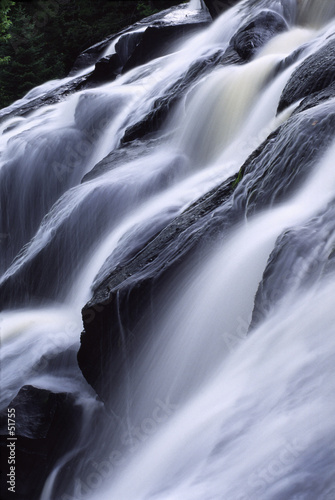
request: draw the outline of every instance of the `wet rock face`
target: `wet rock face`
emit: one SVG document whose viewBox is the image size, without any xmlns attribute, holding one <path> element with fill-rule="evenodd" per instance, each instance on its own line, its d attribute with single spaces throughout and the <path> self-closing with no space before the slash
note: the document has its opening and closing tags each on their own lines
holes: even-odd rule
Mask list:
<svg viewBox="0 0 335 500">
<path fill-rule="evenodd" d="M 26 500 L 38 499 L 47 477 L 60 457 L 74 446 L 79 436 L 80 423 L 82 416 L 81 408 L 75 405 L 75 397 L 66 393 L 54 393 L 48 390 L 44 390 L 31 386 L 23 386 L 17 395 L 7 407 L 14 410 L 11 414 L 15 415 L 15 437 L 13 449 L 15 457 L 16 485 L 15 493 L 9 492 L 6 483 L 6 478 L 2 474 L 1 481 L 1 498 L 5 499 L 14 497 Z M 0 438 L 1 456 L 1 471 L 8 471 L 8 416 L 7 411 L 0 415 L 1 434 Z"/>
<path fill-rule="evenodd" d="M 263 46 L 275 35 L 287 30 L 288 26 L 283 17 L 276 13 L 271 11 L 263 11 L 250 22 L 241 28 L 232 39 L 230 43 L 242 59 L 249 60 L 256 54 L 257 50 Z"/>
<path fill-rule="evenodd" d="M 164 95 L 155 100 L 151 110 L 144 119 L 128 127 L 122 139 L 123 144 L 139 139 L 154 133 L 161 129 L 167 118 L 172 112 L 174 108 L 181 100 L 190 87 L 211 71 L 216 67 L 231 64 L 242 64 L 244 61 L 231 46 L 225 51 L 216 51 L 211 55 L 207 55 L 193 64 L 184 75 L 183 75 L 169 88 Z"/>
<path fill-rule="evenodd" d="M 30 114 L 37 109 L 41 108 L 42 106 L 54 104 L 62 100 L 71 94 L 82 88 L 85 84 L 87 76 L 80 76 L 75 78 L 69 82 L 62 85 L 56 89 L 51 90 L 33 99 L 32 99 L 18 107 L 9 106 L 0 111 L 0 123 L 14 116 L 20 116 L 24 117 Z"/>
<path fill-rule="evenodd" d="M 278 107 L 278 113 L 282 111 L 287 107 L 301 99 L 321 91 L 330 86 L 335 80 L 335 40 L 332 40 L 318 51 L 305 59 L 293 73 L 282 93 Z"/>
<path fill-rule="evenodd" d="M 196 23 L 180 24 L 168 26 L 149 26 L 143 34 L 140 41 L 135 46 L 123 68 L 122 72 L 124 73 L 131 69 L 148 62 L 155 58 L 165 55 L 173 51 L 174 46 L 179 43 L 188 36 L 194 34 L 195 32 L 208 26 L 209 22 L 200 22 Z"/>
<path fill-rule="evenodd" d="M 145 30 L 138 32 L 132 32 L 123 34 L 115 45 L 115 53 L 99 59 L 95 64 L 95 68 L 84 84 L 88 87 L 93 84 L 102 83 L 112 81 L 119 75 L 125 73 L 129 70 L 146 63 L 156 58 L 167 54 L 173 51 L 174 44 L 179 43 L 188 36 L 209 25 L 207 21 L 189 23 L 164 26 L 148 26 Z"/>
<path fill-rule="evenodd" d="M 268 11 L 263 11 L 238 31 L 231 40 L 228 49 L 223 52 L 218 51 L 202 60 L 198 60 L 176 83 L 168 89 L 165 95 L 157 99 L 154 103 L 152 109 L 144 119 L 132 125 L 126 129 L 122 142 L 127 143 L 158 131 L 164 124 L 167 117 L 185 94 L 190 86 L 218 66 L 247 63 L 256 53 L 258 49 L 265 45 L 275 35 L 287 30 L 288 26 L 286 22 L 282 16 L 274 12 Z"/>
<path fill-rule="evenodd" d="M 122 384 L 124 365 L 123 349 L 127 350 L 127 355 L 130 360 L 145 340 L 137 331 L 141 330 L 149 333 L 150 327 L 146 327 L 148 307 L 156 309 L 160 288 L 166 285 L 178 272 L 180 264 L 185 264 L 185 259 L 196 254 L 207 241 L 221 230 L 226 221 L 223 216 L 226 201 L 228 201 L 233 189 L 235 177 L 228 180 L 219 187 L 210 192 L 169 224 L 139 252 L 125 263 L 110 271 L 101 281 L 98 276 L 93 298 L 84 308 L 82 312 L 85 329 L 81 338 L 81 345 L 78 355 L 78 363 L 85 377 L 108 407 L 113 405 L 114 388 Z"/>
<path fill-rule="evenodd" d="M 122 63 L 117 53 L 101 58 L 95 65 L 95 69 L 88 77 L 85 82 L 85 84 L 95 84 L 108 82 L 112 82 L 120 74 L 122 67 Z"/>
<path fill-rule="evenodd" d="M 203 0 L 207 8 L 213 19 L 215 19 L 223 12 L 231 7 L 236 4 L 238 0 Z"/>
<path fill-rule="evenodd" d="M 77 58 L 72 69 L 70 70 L 69 76 L 73 76 L 78 72 L 96 63 L 101 57 L 115 36 L 111 36 L 100 42 L 90 47 L 81 53 Z"/>
<path fill-rule="evenodd" d="M 290 292 L 307 286 L 334 272 L 335 266 L 335 202 L 333 201 L 325 210 L 302 225 L 285 230 L 276 242 L 275 247 L 270 256 L 256 294 L 250 330 L 254 329 L 268 315 L 278 302 L 289 297 Z"/>
<path fill-rule="evenodd" d="M 206 247 L 219 237 L 223 239 L 237 222 L 289 197 L 309 174 L 317 158 L 332 140 L 335 127 L 335 110 L 326 102 L 320 105 L 311 106 L 303 112 L 294 115 L 270 136 L 246 161 L 239 173 L 205 195 L 169 224 L 128 261 L 106 273 L 105 268 L 102 279 L 97 278 L 92 300 L 83 308 L 84 330 L 78 355 L 79 365 L 85 377 L 107 405 L 113 405 L 113 388 L 120 385 L 124 376 L 124 348 L 131 363 L 132 357 L 146 340 L 144 332 L 148 332 L 152 311 L 159 307 L 159 292 L 170 284 L 191 259 L 204 259 Z"/>
</svg>

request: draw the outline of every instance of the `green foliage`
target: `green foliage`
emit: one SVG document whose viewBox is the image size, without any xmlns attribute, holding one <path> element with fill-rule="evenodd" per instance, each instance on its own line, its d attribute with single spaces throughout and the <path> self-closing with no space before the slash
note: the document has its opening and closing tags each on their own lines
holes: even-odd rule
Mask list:
<svg viewBox="0 0 335 500">
<path fill-rule="evenodd" d="M 241 181 L 243 179 L 244 173 L 244 169 L 242 166 L 237 175 L 237 176 L 232 185 L 233 188 L 237 187 L 237 186 Z"/>
<path fill-rule="evenodd" d="M 145 17 L 180 2 L 176 0 L 122 0 L 118 1 L 94 0 L 42 0 L 22 1 L 0 0 L 1 11 L 0 38 L 0 108 L 8 105 L 15 100 L 21 97 L 34 86 L 41 84 L 48 80 L 62 78 L 70 71 L 79 53 L 108 36 Z"/>
<path fill-rule="evenodd" d="M 3 41 L 7 40 L 9 36 L 8 34 L 8 30 L 11 25 L 11 22 L 8 17 L 8 14 L 11 8 L 14 4 L 14 2 L 10 0 L 1 0 L 0 3 L 0 40 Z"/>
<path fill-rule="evenodd" d="M 14 2 L 10 0 L 1 0 L 0 3 L 0 43 L 2 44 L 8 41 L 10 37 L 9 30 L 12 24 L 8 16 L 9 11 L 14 4 Z M 0 54 L 0 65 L 4 64 L 8 64 L 11 58 L 7 55 L 2 56 L 2 58 Z"/>
<path fill-rule="evenodd" d="M 1 68 L 0 80 L 1 86 L 1 98 L 4 105 L 8 105 L 13 101 L 27 92 L 32 88 L 47 80 L 54 78 L 55 70 L 60 73 L 63 73 L 64 69 L 57 61 L 57 51 L 52 49 L 45 51 L 45 38 L 43 33 L 36 29 L 36 22 L 27 12 L 23 5 L 18 5 L 15 14 L 15 21 L 12 26 L 10 31 L 11 37 L 8 45 L 7 52 L 10 59 L 7 65 Z"/>
<path fill-rule="evenodd" d="M 143 0 L 137 2 L 137 10 L 141 16 L 142 17 L 147 17 L 152 15 L 158 12 L 158 10 L 152 7 L 151 2 Z"/>
</svg>

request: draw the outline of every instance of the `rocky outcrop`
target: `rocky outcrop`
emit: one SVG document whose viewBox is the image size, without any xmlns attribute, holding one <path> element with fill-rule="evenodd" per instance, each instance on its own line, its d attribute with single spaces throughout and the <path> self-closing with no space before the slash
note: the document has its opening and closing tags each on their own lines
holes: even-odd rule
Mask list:
<svg viewBox="0 0 335 500">
<path fill-rule="evenodd" d="M 294 114 L 298 113 L 319 105 L 332 99 L 335 97 L 335 82 L 334 82 L 328 86 L 320 92 L 316 92 L 310 95 L 303 99 L 297 108 L 294 112 Z"/>
<path fill-rule="evenodd" d="M 233 6 L 239 1 L 237 0 L 203 0 L 203 1 L 207 8 L 213 19 L 215 19 L 222 13 Z"/>
<path fill-rule="evenodd" d="M 138 66 L 146 63 L 155 58 L 168 54 L 173 51 L 175 45 L 186 39 L 186 37 L 195 33 L 195 32 L 208 26 L 209 22 L 199 22 L 195 23 L 178 24 L 167 26 L 149 26 L 144 32 L 140 41 L 136 45 L 130 56 L 124 66 L 122 71 L 123 73 Z"/>
<path fill-rule="evenodd" d="M 301 99 L 321 91 L 325 89 L 335 81 L 335 39 L 331 41 L 303 61 L 293 73 L 282 93 L 278 107 L 278 113 L 287 107 Z"/>
<path fill-rule="evenodd" d="M 288 229 L 277 239 L 275 247 L 270 256 L 256 294 L 250 330 L 254 329 L 262 321 L 267 317 L 278 303 L 284 299 L 289 300 L 290 292 L 295 292 L 300 289 L 302 290 L 311 285 L 316 283 L 335 270 L 335 202 L 333 201 L 323 212 L 298 227 Z"/>
<path fill-rule="evenodd" d="M 92 299 L 83 310 L 83 317 L 85 329 L 81 339 L 81 347 L 78 353 L 78 363 L 85 377 L 104 401 L 111 406 L 115 387 L 121 382 L 124 365 L 123 349 L 127 349 L 127 355 L 130 359 L 144 340 L 135 334 L 136 327 L 144 321 L 148 306 L 153 307 L 163 282 L 173 280 L 173 274 L 178 273 L 179 265 L 186 257 L 196 253 L 210 236 L 219 231 L 225 223 L 222 217 L 222 208 L 230 197 L 234 187 L 235 176 L 209 193 L 173 221 L 139 252 L 124 265 L 113 270 L 102 282 L 98 282 Z"/>
<path fill-rule="evenodd" d="M 265 11 L 260 13 L 238 31 L 233 37 L 230 43 L 238 54 L 243 60 L 249 60 L 256 54 L 257 50 L 266 44 L 274 36 L 288 29 L 288 26 L 284 18 L 275 12 L 269 11 Z"/>
<path fill-rule="evenodd" d="M 113 388 L 119 385 L 124 375 L 124 350 L 131 361 L 134 354 L 146 341 L 144 332 L 150 333 L 151 318 L 158 306 L 160 290 L 174 286 L 174 280 L 180 269 L 185 267 L 191 259 L 204 259 L 204 249 L 219 237 L 224 238 L 237 222 L 265 208 L 282 201 L 293 193 L 310 172 L 313 165 L 320 154 L 332 141 L 335 127 L 335 109 L 330 110 L 327 105 L 320 105 L 296 114 L 272 134 L 246 161 L 239 173 L 205 195 L 174 220 L 135 255 L 117 268 L 108 270 L 108 263 L 97 280 L 92 299 L 83 309 L 84 330 L 78 355 L 79 365 L 85 377 L 104 401 L 111 406 L 113 401 Z"/>
<path fill-rule="evenodd" d="M 232 64 L 241 64 L 244 62 L 230 46 L 227 51 L 217 50 L 211 55 L 207 54 L 194 63 L 173 85 L 166 90 L 164 95 L 156 99 L 153 104 L 151 109 L 144 119 L 128 127 L 122 139 L 122 143 L 124 144 L 134 140 L 142 138 L 161 129 L 167 117 L 184 96 L 188 89 L 217 66 Z"/>
<path fill-rule="evenodd" d="M 93 83 L 93 86 L 100 83 L 112 82 L 121 72 L 122 68 L 122 64 L 117 52 L 108 56 L 102 58 L 95 64 L 95 68 L 84 82 L 85 87 L 91 86 Z"/>
<path fill-rule="evenodd" d="M 102 41 L 90 47 L 81 53 L 77 58 L 68 76 L 73 76 L 80 71 L 88 67 L 93 65 L 101 58 L 103 54 L 106 50 L 111 42 L 116 38 L 116 35 L 111 35 Z"/>
<path fill-rule="evenodd" d="M 0 438 L 1 454 L 1 498 L 5 500 L 15 497 L 21 500 L 35 500 L 39 498 L 47 477 L 60 457 L 75 445 L 79 435 L 82 412 L 72 395 L 65 393 L 56 393 L 31 386 L 23 386 L 7 407 L 16 411 L 10 414 L 15 416 L 15 430 L 12 441 L 8 432 L 8 416 L 7 411 L 0 415 L 1 434 Z M 6 475 L 9 471 L 8 457 L 9 453 L 8 445 L 14 442 L 13 451 L 15 474 L 15 493 L 8 491 L 8 487 Z"/>
<path fill-rule="evenodd" d="M 167 54 L 173 51 L 174 43 L 182 42 L 186 37 L 207 26 L 209 22 L 199 22 L 197 23 L 191 23 L 163 26 L 149 26 L 143 31 L 126 33 L 120 37 L 115 46 L 115 53 L 100 59 L 95 63 L 95 68 L 85 82 L 85 87 L 91 86 L 91 84 L 103 83 L 109 81 L 113 81 L 118 75 L 145 63 L 153 59 Z"/>
<path fill-rule="evenodd" d="M 104 40 L 87 49 L 79 55 L 69 75 L 74 78 L 55 89 L 45 92 L 39 96 L 26 102 L 19 101 L 13 105 L 3 109 L 0 113 L 0 122 L 15 116 L 25 116 L 44 105 L 56 103 L 78 90 L 95 87 L 96 85 L 112 81 L 119 75 L 154 58 L 171 53 L 174 49 L 174 42 L 181 42 L 196 31 L 205 28 L 211 21 L 210 16 L 204 11 L 193 16 L 181 15 L 171 20 L 167 16 L 177 10 L 186 10 L 186 5 L 179 5 L 148 17 L 128 27 L 116 34 L 112 34 Z M 104 57 L 106 51 L 111 43 L 117 40 L 114 53 Z M 96 66 L 89 73 L 75 78 L 76 73 L 94 65 Z"/>
<path fill-rule="evenodd" d="M 35 110 L 43 106 L 57 103 L 76 91 L 82 88 L 86 80 L 87 76 L 81 76 L 61 85 L 57 88 L 38 95 L 35 99 L 31 99 L 26 102 L 21 100 L 6 108 L 0 111 L 0 123 L 14 116 L 23 117 L 27 116 Z"/>
<path fill-rule="evenodd" d="M 157 131 L 163 126 L 167 117 L 185 94 L 190 86 L 198 81 L 215 67 L 236 64 L 242 64 L 247 62 L 256 54 L 257 50 L 263 46 L 275 35 L 287 29 L 287 24 L 283 17 L 274 12 L 266 11 L 262 12 L 240 29 L 232 38 L 226 51 L 217 51 L 211 55 L 207 55 L 193 64 L 185 74 L 181 76 L 175 84 L 168 88 L 164 96 L 157 98 L 153 104 L 152 109 L 143 120 L 132 125 L 126 129 L 122 142 L 125 143 L 138 139 Z"/>
</svg>

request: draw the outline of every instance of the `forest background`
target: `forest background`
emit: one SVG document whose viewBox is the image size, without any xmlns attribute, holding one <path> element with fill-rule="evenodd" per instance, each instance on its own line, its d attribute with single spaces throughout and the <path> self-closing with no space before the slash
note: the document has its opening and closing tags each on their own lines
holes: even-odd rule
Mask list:
<svg viewBox="0 0 335 500">
<path fill-rule="evenodd" d="M 154 13 L 182 2 L 177 0 L 125 0 L 121 1 L 105 0 L 40 0 L 24 1 L 0 0 L 0 109 L 10 104 L 27 93 L 32 88 L 49 80 L 64 78 L 71 69 L 79 53 L 110 35 L 139 20 Z"/>
</svg>

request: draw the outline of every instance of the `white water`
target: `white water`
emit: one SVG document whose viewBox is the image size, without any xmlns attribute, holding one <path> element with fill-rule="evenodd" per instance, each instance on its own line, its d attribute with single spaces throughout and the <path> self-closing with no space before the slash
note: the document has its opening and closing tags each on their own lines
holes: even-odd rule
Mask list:
<svg viewBox="0 0 335 500">
<path fill-rule="evenodd" d="M 203 255 L 202 262 L 189 262 L 170 290 L 162 291 L 160 311 L 153 317 L 155 336 L 139 353 L 128 374 L 126 401 L 115 402 L 114 411 L 125 424 L 125 435 L 113 435 L 108 425 L 100 431 L 105 458 L 122 449 L 120 463 L 110 461 L 110 472 L 97 488 L 75 470 L 74 478 L 87 485 L 84 497 L 74 485 L 62 485 L 74 499 L 109 500 L 332 500 L 335 496 L 334 459 L 335 455 L 333 362 L 335 351 L 334 282 L 327 278 L 308 289 L 289 293 L 248 337 L 247 332 L 251 317 L 255 293 L 276 240 L 286 228 L 304 224 L 335 198 L 335 171 L 333 167 L 334 144 L 313 167 L 313 171 L 288 200 L 240 223 Z M 56 391 L 80 392 L 85 404 L 97 404 L 75 367 L 60 363 L 57 373 L 48 373 L 48 362 L 67 349 L 78 350 L 81 327 L 80 309 L 91 296 L 90 288 L 106 259 L 112 254 L 114 265 L 147 241 L 207 191 L 237 172 L 249 154 L 274 130 L 288 119 L 296 104 L 276 117 L 277 104 L 287 80 L 304 57 L 326 41 L 335 24 L 324 27 L 333 14 L 333 2 L 298 1 L 297 26 L 271 40 L 248 65 L 215 69 L 193 87 L 178 106 L 165 127 L 163 144 L 142 147 L 135 158 L 127 159 L 94 179 L 80 185 L 81 177 L 118 145 L 126 128 L 145 117 L 153 102 L 195 61 L 219 48 L 226 47 L 237 26 L 250 17 L 247 0 L 220 17 L 209 29 L 192 38 L 175 53 L 135 69 L 112 83 L 70 96 L 65 102 L 35 110 L 29 118 L 11 119 L 3 124 L 0 144 L 2 170 L 13 171 L 15 204 L 5 216 L 12 222 L 2 229 L 5 243 L 9 229 L 13 249 L 0 277 L 0 285 L 20 274 L 61 233 L 58 262 L 47 262 L 41 273 L 46 285 L 33 294 L 34 304 L 5 311 L 0 325 L 2 348 L 2 409 L 8 404 L 24 383 Z M 271 74 L 279 62 L 301 45 L 311 42 L 311 46 L 296 63 L 271 80 Z M 41 500 L 57 498 L 53 487 L 61 482 L 64 457 L 47 480 Z M 26 96 L 26 100 L 59 84 L 49 83 Z M 192 0 L 186 9 L 198 10 L 199 2 Z M 51 287 L 55 281 L 57 292 L 48 292 L 48 273 Z M 281 2 L 267 2 L 281 13 Z M 93 424 L 88 411 L 85 432 Z M 46 195 L 34 192 L 37 182 Z M 70 135 L 70 146 L 64 147 L 64 139 Z M 167 410 L 162 409 L 161 402 L 171 402 Z M 6 127 L 17 122 L 17 127 L 6 132 Z M 99 133 L 90 140 L 92 128 Z M 71 275 L 70 285 L 65 285 L 67 275 Z M 333 103 L 323 105 L 332 112 Z"/>
</svg>

